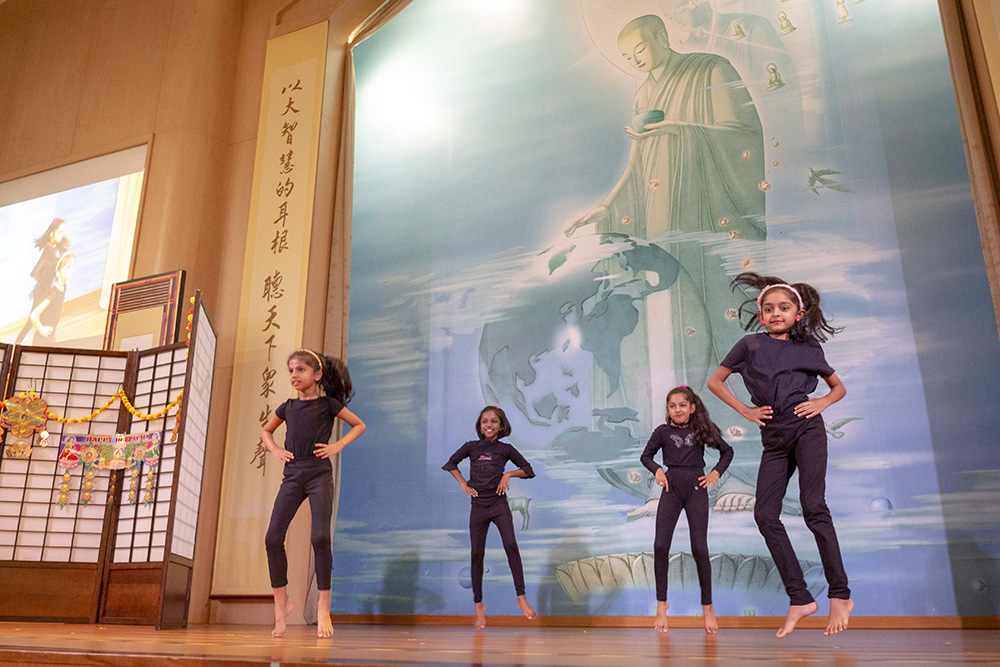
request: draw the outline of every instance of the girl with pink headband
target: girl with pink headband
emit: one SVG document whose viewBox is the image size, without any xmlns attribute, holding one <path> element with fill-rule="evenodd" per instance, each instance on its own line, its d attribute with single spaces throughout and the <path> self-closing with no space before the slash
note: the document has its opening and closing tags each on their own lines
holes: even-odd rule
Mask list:
<svg viewBox="0 0 1000 667">
<path fill-rule="evenodd" d="M 687 386 L 681 385 L 669 391 L 666 398 L 666 422 L 655 429 L 640 457 L 640 463 L 654 474 L 655 481 L 662 489 L 657 507 L 654 544 L 654 571 L 657 602 L 657 612 L 654 627 L 660 632 L 668 632 L 667 610 L 670 606 L 667 597 L 670 549 L 674 530 L 682 509 L 686 516 L 689 529 L 692 556 L 695 562 L 701 593 L 705 634 L 717 634 L 718 626 L 713 607 L 711 566 L 707 538 L 709 507 L 709 493 L 733 459 L 733 450 L 724 440 L 718 426 L 714 423 L 699 396 Z M 719 451 L 719 462 L 708 474 L 704 474 L 706 446 Z M 664 468 L 654 461 L 654 456 L 661 451 Z"/>
<path fill-rule="evenodd" d="M 745 329 L 764 327 L 765 331 L 743 337 L 730 351 L 708 382 L 708 389 L 744 417 L 760 426 L 764 450 L 757 479 L 754 517 L 790 597 L 790 606 L 784 623 L 777 633 L 779 639 L 792 631 L 799 620 L 816 612 L 818 606 L 806 586 L 799 562 L 780 518 L 782 503 L 790 478 L 798 468 L 801 504 L 805 522 L 816 540 L 828 585 L 830 612 L 826 636 L 846 629 L 853 604 L 835 530 L 825 498 L 827 453 L 827 436 L 821 412 L 847 395 L 844 385 L 827 362 L 820 343 L 841 330 L 830 325 L 821 309 L 819 292 L 806 283 L 789 284 L 777 277 L 745 273 L 738 275 L 732 285 L 758 289 L 759 295 L 741 305 L 741 316 L 748 304 L 756 304 L 756 318 L 746 323 Z M 754 405 L 744 405 L 724 384 L 733 372 L 741 375 Z M 820 376 L 831 390 L 824 397 L 808 398 L 816 390 Z"/>
</svg>

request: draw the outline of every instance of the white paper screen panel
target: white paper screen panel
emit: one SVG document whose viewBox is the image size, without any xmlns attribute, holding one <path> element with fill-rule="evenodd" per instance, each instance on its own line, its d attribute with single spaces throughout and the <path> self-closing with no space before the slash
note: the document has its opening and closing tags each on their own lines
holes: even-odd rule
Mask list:
<svg viewBox="0 0 1000 667">
<path fill-rule="evenodd" d="M 194 319 L 198 324 L 194 332 L 196 339 L 192 341 L 190 361 L 191 367 L 191 378 L 186 397 L 186 412 L 182 415 L 183 427 L 182 455 L 178 474 L 178 483 L 171 553 L 193 560 L 207 437 L 207 430 L 215 361 L 216 338 L 203 307 L 199 303 L 199 311 Z"/>
<path fill-rule="evenodd" d="M 49 447 L 40 447 L 37 433 L 32 438 L 33 447 L 28 459 L 16 459 L 8 456 L 8 450 L 16 439 L 7 431 L 3 437 L 4 454 L 0 464 L 0 560 L 47 562 L 98 562 L 111 471 L 96 470 L 90 502 L 83 503 L 84 465 L 71 468 L 67 503 L 60 507 L 59 496 L 64 469 L 57 465 L 60 438 L 64 434 L 115 435 L 119 411 L 118 404 L 89 422 L 65 425 L 53 420 L 48 421 Z M 121 388 L 125 378 L 126 356 L 101 356 L 97 354 L 42 352 L 27 350 L 20 355 L 12 396 L 33 389 L 47 402 L 52 413 L 68 418 L 85 417 L 102 405 Z"/>
<path fill-rule="evenodd" d="M 171 441 L 177 413 L 175 407 L 163 418 L 152 420 L 141 420 L 133 416 L 129 433 L 155 431 L 161 434 L 161 456 L 158 464 L 151 469 L 144 463 L 138 467 L 134 478 L 128 470 L 123 482 L 119 518 L 116 529 L 113 559 L 115 563 L 133 563 L 162 562 L 164 558 L 173 481 L 177 466 L 177 444 Z M 150 353 L 139 353 L 137 367 L 137 381 L 133 405 L 140 413 L 153 414 L 163 409 L 183 388 L 186 370 L 186 348 Z M 144 502 L 147 478 L 151 481 L 151 501 Z"/>
</svg>

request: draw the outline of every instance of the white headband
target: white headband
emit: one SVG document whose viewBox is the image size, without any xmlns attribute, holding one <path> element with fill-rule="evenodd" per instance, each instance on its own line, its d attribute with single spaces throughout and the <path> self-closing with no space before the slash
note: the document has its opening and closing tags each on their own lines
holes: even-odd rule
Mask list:
<svg viewBox="0 0 1000 667">
<path fill-rule="evenodd" d="M 798 300 L 800 310 L 804 310 L 804 303 L 798 291 L 790 285 L 786 284 L 773 284 L 764 287 L 761 291 L 756 300 L 759 311 L 761 308 L 761 302 L 764 295 L 767 291 L 773 288 L 783 288 L 788 290 L 795 295 Z"/>
</svg>

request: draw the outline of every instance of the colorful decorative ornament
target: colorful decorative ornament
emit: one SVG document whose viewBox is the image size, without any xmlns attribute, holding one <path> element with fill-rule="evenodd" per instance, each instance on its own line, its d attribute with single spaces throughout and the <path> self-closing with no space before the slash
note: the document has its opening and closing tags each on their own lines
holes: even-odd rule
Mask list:
<svg viewBox="0 0 1000 667">
<path fill-rule="evenodd" d="M 7 447 L 6 456 L 12 459 L 29 459 L 32 450 L 32 446 L 29 442 L 23 441 L 17 441 Z"/>
<path fill-rule="evenodd" d="M 136 501 L 139 470 L 142 465 L 147 465 L 147 494 L 144 494 L 144 503 L 152 500 L 152 481 L 160 456 L 161 432 L 154 431 L 132 434 L 120 434 L 113 436 L 89 435 L 62 435 L 58 464 L 66 470 L 62 479 L 68 483 L 69 470 L 84 462 L 84 479 L 80 500 L 85 505 L 91 500 L 95 474 L 95 469 L 128 470 L 130 475 L 128 501 L 132 503 Z M 109 490 L 108 503 L 113 502 L 114 494 Z M 60 504 L 66 502 L 60 494 Z"/>
<path fill-rule="evenodd" d="M 33 394 L 22 393 L 8 399 L 3 405 L 4 410 L 0 418 L 0 427 L 8 429 L 17 440 L 13 444 L 8 445 L 7 457 L 26 459 L 30 457 L 32 446 L 31 441 L 36 431 L 42 431 L 44 435 L 39 444 L 44 447 L 48 444 L 47 434 L 45 430 L 47 406 L 45 401 Z"/>
</svg>

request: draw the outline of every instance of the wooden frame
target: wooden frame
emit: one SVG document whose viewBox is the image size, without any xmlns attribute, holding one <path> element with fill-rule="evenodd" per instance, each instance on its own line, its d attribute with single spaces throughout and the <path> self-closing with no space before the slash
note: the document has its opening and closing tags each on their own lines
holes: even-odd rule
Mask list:
<svg viewBox="0 0 1000 667">
<path fill-rule="evenodd" d="M 123 339 L 148 334 L 152 335 L 152 347 L 168 345 L 177 342 L 180 329 L 181 315 L 180 302 L 184 291 L 185 271 L 180 270 L 116 283 L 113 285 L 103 346 L 105 350 L 118 349 Z M 146 314 L 142 323 L 122 323 L 121 319 L 128 315 L 136 316 Z M 145 324 L 151 320 L 158 320 L 158 331 L 149 331 Z"/>
</svg>

